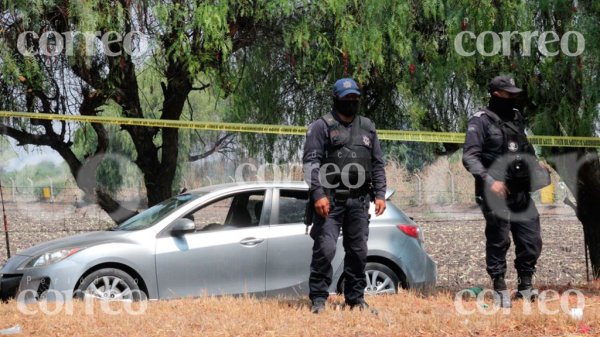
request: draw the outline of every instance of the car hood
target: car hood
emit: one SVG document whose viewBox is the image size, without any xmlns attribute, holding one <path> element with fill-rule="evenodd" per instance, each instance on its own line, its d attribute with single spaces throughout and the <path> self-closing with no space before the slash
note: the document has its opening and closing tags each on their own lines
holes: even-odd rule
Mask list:
<svg viewBox="0 0 600 337">
<path fill-rule="evenodd" d="M 67 237 L 61 238 L 39 244 L 24 250 L 18 252 L 17 255 L 27 256 L 31 257 L 40 255 L 49 251 L 73 247 L 80 247 L 84 248 L 110 242 L 117 242 L 130 241 L 126 238 L 132 233 L 125 231 L 98 231 Z"/>
</svg>

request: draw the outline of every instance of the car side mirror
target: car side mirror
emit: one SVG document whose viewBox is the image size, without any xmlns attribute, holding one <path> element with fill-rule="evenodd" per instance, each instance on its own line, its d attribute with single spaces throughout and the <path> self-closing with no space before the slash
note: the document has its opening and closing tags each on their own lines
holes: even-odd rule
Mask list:
<svg viewBox="0 0 600 337">
<path fill-rule="evenodd" d="M 170 231 L 173 236 L 180 236 L 185 234 L 188 233 L 194 232 L 196 229 L 195 223 L 191 220 L 186 218 L 179 218 L 173 222 L 172 226 Z"/>
</svg>

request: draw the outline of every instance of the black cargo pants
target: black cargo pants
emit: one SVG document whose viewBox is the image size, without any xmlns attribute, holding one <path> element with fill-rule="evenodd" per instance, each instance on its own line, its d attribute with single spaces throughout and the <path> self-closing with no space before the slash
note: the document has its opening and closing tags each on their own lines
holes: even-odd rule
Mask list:
<svg viewBox="0 0 600 337">
<path fill-rule="evenodd" d="M 533 201 L 528 192 L 519 192 L 511 193 L 507 200 L 500 199 L 489 191 L 477 200 L 486 221 L 485 235 L 486 239 L 486 262 L 488 274 L 492 277 L 505 274 L 507 269 L 506 255 L 510 245 L 509 233 L 511 233 L 515 246 L 515 257 L 514 265 L 519 275 L 532 275 L 536 270 L 536 264 L 542 249 L 542 242 L 539 215 Z"/>
<path fill-rule="evenodd" d="M 363 299 L 366 282 L 365 269 L 367 257 L 367 248 L 369 217 L 368 213 L 370 200 L 369 194 L 358 196 L 350 196 L 345 200 L 332 198 L 329 215 L 324 219 L 316 215 L 310 234 L 314 241 L 312 259 L 310 267 L 309 287 L 310 291 L 309 298 L 313 300 L 320 298 L 325 300 L 328 296 L 333 274 L 332 261 L 335 255 L 336 247 L 341 229 L 343 237 L 343 246 L 345 250 L 344 267 L 345 282 L 344 289 L 345 303 L 354 304 Z"/>
</svg>

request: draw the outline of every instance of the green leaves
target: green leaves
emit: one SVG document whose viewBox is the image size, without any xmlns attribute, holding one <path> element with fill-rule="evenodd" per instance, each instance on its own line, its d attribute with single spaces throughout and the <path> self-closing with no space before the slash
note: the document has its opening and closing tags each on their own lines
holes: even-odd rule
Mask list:
<svg viewBox="0 0 600 337">
<path fill-rule="evenodd" d="M 156 43 L 151 57 L 141 58 L 136 67 L 144 117 L 159 117 L 164 99 L 161 83 L 173 78 L 189 80 L 195 88 L 210 83 L 212 101 L 196 91 L 189 95 L 181 118 L 207 119 L 262 123 L 305 124 L 331 109 L 331 83 L 343 76 L 351 76 L 359 81 L 363 90 L 362 111 L 381 128 L 444 131 L 463 131 L 468 115 L 487 100 L 487 82 L 497 74 L 514 74 L 519 85 L 526 87 L 528 98 L 523 112 L 535 125 L 536 133 L 590 135 L 598 119 L 600 31 L 598 23 L 600 8 L 594 1 L 580 1 L 575 9 L 570 1 L 492 1 L 442 0 L 405 1 L 389 0 L 367 1 L 352 0 L 292 1 L 287 0 L 161 1 L 140 2 L 127 9 L 120 2 L 15 0 L 2 2 L 11 10 L 16 10 L 26 19 L 25 26 L 41 29 L 53 3 L 67 7 L 69 28 L 83 31 L 137 29 L 143 29 Z M 483 56 L 479 53 L 466 57 L 456 53 L 454 39 L 460 32 L 469 31 L 477 35 L 486 31 L 577 31 L 586 36 L 586 51 L 579 57 L 543 57 L 532 44 L 532 55 L 528 57 L 520 55 L 525 46 L 518 36 L 509 41 L 510 55 Z M 47 91 L 50 82 L 43 74 L 40 60 L 23 60 L 0 41 L 0 65 L 3 80 L 25 88 Z M 249 149 L 269 158 L 277 141 L 288 146 L 290 156 L 299 145 L 290 139 L 254 135 L 243 141 Z M 112 142 L 124 152 L 133 151 L 132 140 L 120 139 L 121 130 L 109 129 Z M 123 107 L 113 102 L 103 107 L 103 114 L 121 115 Z M 106 91 L 115 92 L 121 84 L 112 78 L 102 79 Z M 87 66 L 106 59 L 80 58 L 76 60 Z M 476 42 L 471 38 L 464 47 L 475 51 Z M 91 128 L 88 137 L 79 141 L 94 144 Z M 180 138 L 192 143 L 198 139 L 186 134 Z M 159 131 L 154 140 L 158 146 L 163 141 Z M 490 51 L 493 41 L 487 39 L 485 49 Z"/>
</svg>

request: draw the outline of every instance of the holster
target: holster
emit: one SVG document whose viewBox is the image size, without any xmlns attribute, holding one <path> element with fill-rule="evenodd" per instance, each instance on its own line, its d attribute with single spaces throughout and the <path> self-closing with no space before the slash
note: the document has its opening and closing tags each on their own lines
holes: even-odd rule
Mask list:
<svg viewBox="0 0 600 337">
<path fill-rule="evenodd" d="M 304 219 L 304 224 L 306 225 L 306 229 L 305 234 L 308 234 L 308 228 L 313 224 L 315 213 L 314 206 L 314 202 L 310 196 L 310 191 L 305 208 Z"/>
</svg>

